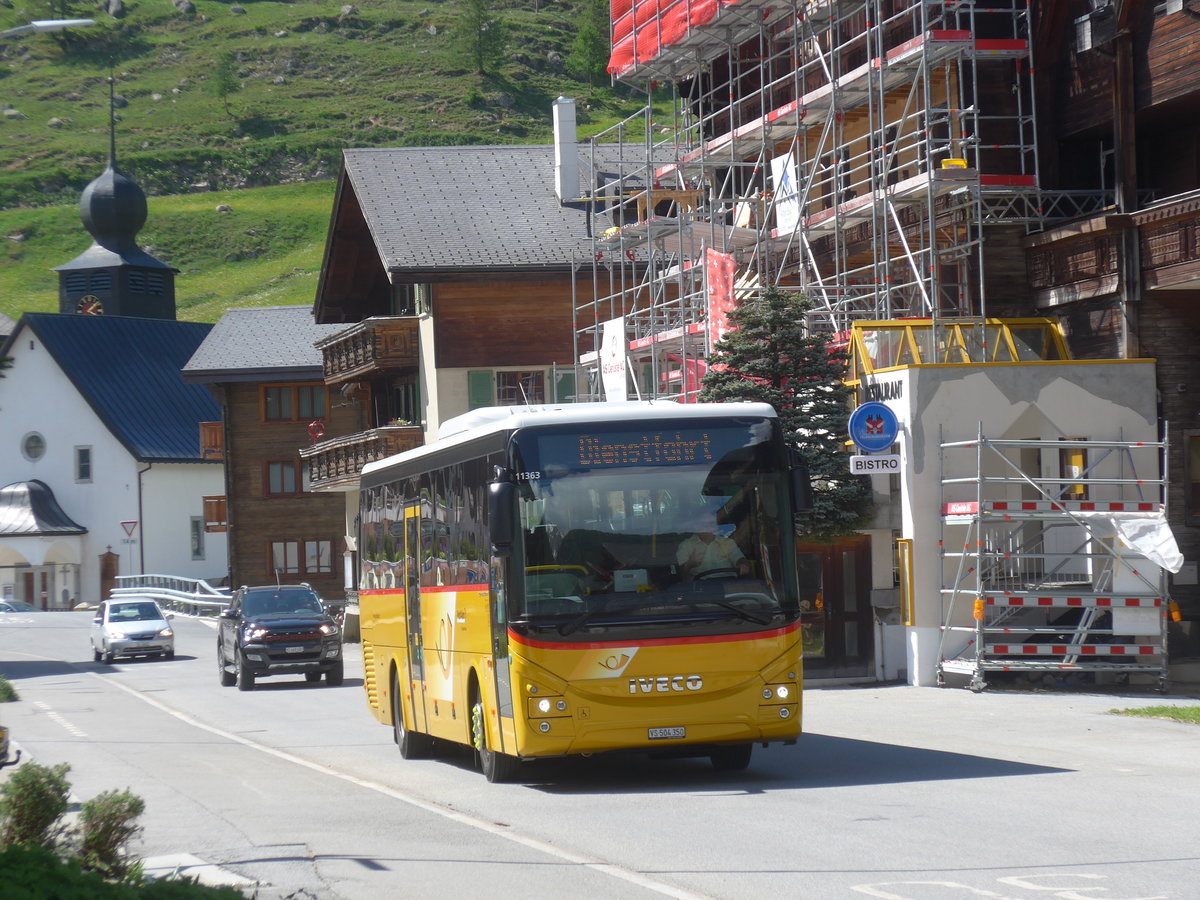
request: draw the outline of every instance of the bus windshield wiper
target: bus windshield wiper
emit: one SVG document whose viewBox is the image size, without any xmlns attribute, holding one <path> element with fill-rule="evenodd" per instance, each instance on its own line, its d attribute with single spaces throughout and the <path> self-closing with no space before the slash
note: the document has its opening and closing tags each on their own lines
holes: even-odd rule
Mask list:
<svg viewBox="0 0 1200 900">
<path fill-rule="evenodd" d="M 760 625 L 769 625 L 778 610 L 772 610 L 769 614 L 769 618 L 764 618 L 734 605 L 726 601 L 714 601 L 716 605 L 735 614 L 737 616 L 745 620 L 753 622 Z"/>
</svg>

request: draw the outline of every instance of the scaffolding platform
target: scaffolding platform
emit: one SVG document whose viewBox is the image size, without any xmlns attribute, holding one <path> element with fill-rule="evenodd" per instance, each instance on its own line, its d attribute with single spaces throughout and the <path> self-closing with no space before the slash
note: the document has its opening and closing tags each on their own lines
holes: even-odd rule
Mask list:
<svg viewBox="0 0 1200 900">
<path fill-rule="evenodd" d="M 937 679 L 942 686 L 948 674 L 966 676 L 970 690 L 984 690 L 989 673 L 1122 673 L 1152 677 L 1161 691 L 1167 687 L 1166 574 L 1137 532 L 1165 521 L 1166 480 L 1160 475 L 1165 442 L 993 440 L 982 436 L 982 425 L 977 440 L 942 443 L 942 625 Z M 973 500 L 945 495 L 971 493 Z M 1047 470 L 1065 467 L 1069 471 L 1050 474 Z"/>
</svg>

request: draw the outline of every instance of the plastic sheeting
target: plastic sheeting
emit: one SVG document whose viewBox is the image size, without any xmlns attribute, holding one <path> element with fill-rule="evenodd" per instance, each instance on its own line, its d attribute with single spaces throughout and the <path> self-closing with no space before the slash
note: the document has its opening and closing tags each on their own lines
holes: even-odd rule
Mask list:
<svg viewBox="0 0 1200 900">
<path fill-rule="evenodd" d="M 680 41 L 693 28 L 707 24 L 715 18 L 719 8 L 736 5 L 740 0 L 611 0 L 610 5 L 613 30 L 611 55 L 607 71 L 618 76 L 638 62 L 646 62 L 658 55 L 662 48 Z"/>
<path fill-rule="evenodd" d="M 1121 544 L 1171 573 L 1178 573 L 1184 564 L 1184 560 L 1164 513 L 1074 512 L 1070 515 L 1095 522 L 1093 532 L 1101 522 L 1108 524 L 1108 531 L 1118 537 Z"/>
</svg>

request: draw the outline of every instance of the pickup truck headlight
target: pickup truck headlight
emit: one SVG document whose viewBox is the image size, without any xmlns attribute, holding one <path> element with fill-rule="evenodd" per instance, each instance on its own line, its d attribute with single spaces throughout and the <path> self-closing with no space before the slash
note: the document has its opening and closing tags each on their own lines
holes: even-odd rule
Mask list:
<svg viewBox="0 0 1200 900">
<path fill-rule="evenodd" d="M 267 628 L 256 626 L 250 626 L 245 629 L 244 635 L 246 642 L 252 642 L 257 641 L 266 636 L 270 632 Z"/>
<path fill-rule="evenodd" d="M 333 635 L 337 633 L 337 627 L 330 623 L 322 623 L 319 627 L 320 633 L 327 636 Z"/>
</svg>

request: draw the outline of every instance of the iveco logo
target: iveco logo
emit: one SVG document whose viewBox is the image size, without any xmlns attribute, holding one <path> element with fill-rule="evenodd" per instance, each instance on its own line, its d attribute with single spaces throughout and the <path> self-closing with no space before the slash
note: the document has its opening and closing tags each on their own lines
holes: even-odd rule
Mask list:
<svg viewBox="0 0 1200 900">
<path fill-rule="evenodd" d="M 701 676 L 697 675 L 681 676 L 670 676 L 642 677 L 629 679 L 629 693 L 634 694 L 669 693 L 673 692 L 696 691 L 703 689 L 703 682 Z"/>
</svg>

